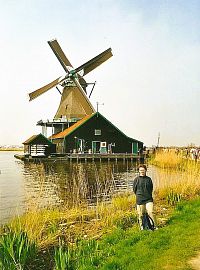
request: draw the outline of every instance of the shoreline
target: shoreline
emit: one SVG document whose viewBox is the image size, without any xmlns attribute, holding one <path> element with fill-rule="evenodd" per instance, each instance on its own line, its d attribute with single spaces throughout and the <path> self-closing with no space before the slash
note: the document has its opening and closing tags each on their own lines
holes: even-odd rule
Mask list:
<svg viewBox="0 0 200 270">
<path fill-rule="evenodd" d="M 18 148 L 0 148 L 0 151 L 3 151 L 1 152 L 6 151 L 20 151 L 20 152 L 24 151 L 24 149 Z"/>
</svg>

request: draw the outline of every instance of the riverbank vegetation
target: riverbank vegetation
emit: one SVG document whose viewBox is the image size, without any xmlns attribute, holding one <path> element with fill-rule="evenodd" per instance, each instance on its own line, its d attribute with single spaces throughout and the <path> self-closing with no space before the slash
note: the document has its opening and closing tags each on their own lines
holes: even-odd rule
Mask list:
<svg viewBox="0 0 200 270">
<path fill-rule="evenodd" d="M 159 151 L 149 160 L 149 164 L 155 165 L 160 169 L 160 174 L 158 168 L 158 177 L 159 181 L 156 185 L 156 195 L 160 198 L 167 198 L 168 202 L 172 203 L 173 205 L 173 201 L 188 200 L 200 195 L 200 162 L 186 158 L 181 153 L 177 153 L 174 151 L 169 152 Z"/>
<path fill-rule="evenodd" d="M 0 260 L 3 264 L 1 269 L 57 269 L 61 270 L 68 269 L 83 269 L 87 270 L 92 269 L 119 269 L 123 270 L 142 269 L 178 269 L 187 270 L 192 269 L 189 263 L 191 257 L 195 256 L 200 248 L 199 219 L 200 218 L 200 198 L 185 202 L 180 202 L 176 207 L 174 212 L 163 227 L 160 227 L 158 231 L 139 231 L 134 219 L 130 222 L 124 221 L 118 222 L 104 234 L 100 237 L 95 238 L 85 237 L 76 238 L 76 241 L 66 241 L 66 235 L 64 230 L 60 235 L 53 245 L 45 243 L 42 248 L 38 246 L 34 240 L 29 240 L 24 232 L 19 231 L 14 233 L 5 229 L 4 234 L 0 240 Z M 8 268 L 4 267 L 11 262 L 14 268 Z"/>
<path fill-rule="evenodd" d="M 1 228 L 0 247 L 0 261 L 2 269 L 7 269 L 4 265 L 11 260 L 14 269 L 55 269 L 59 270 L 70 269 L 134 269 L 185 269 L 191 269 L 188 263 L 189 258 L 195 255 L 200 248 L 200 237 L 198 232 L 200 213 L 199 209 L 200 205 L 200 189 L 199 166 L 196 162 L 176 159 L 171 156 L 167 158 L 159 156 L 160 167 L 165 169 L 160 169 L 159 180 L 155 184 L 155 210 L 158 222 L 159 230 L 153 232 L 149 231 L 139 232 L 136 213 L 134 209 L 135 203 L 135 198 L 131 192 L 126 192 L 118 194 L 113 194 L 109 201 L 96 200 L 95 204 L 87 203 L 89 191 L 89 187 L 83 171 L 79 171 L 78 175 L 74 176 L 65 194 L 72 203 L 64 203 L 59 207 L 49 205 L 49 208 L 41 209 L 39 200 L 42 196 L 44 177 L 41 172 L 35 177 L 41 179 L 39 196 L 30 201 L 27 213 L 13 220 L 8 224 Z M 101 184 L 97 173 L 96 198 L 101 198 L 101 193 L 108 194 L 113 187 L 105 181 Z M 164 160 L 171 161 L 172 166 L 166 166 Z M 23 248 L 25 242 L 28 249 Z M 155 164 L 155 158 L 150 161 Z"/>
<path fill-rule="evenodd" d="M 149 163 L 164 169 L 168 169 L 179 170 L 189 171 L 198 168 L 200 171 L 200 165 L 199 161 L 200 161 L 197 157 L 189 153 L 185 153 L 185 151 L 176 149 L 161 149 L 152 154 L 151 154 L 149 159 Z"/>
<path fill-rule="evenodd" d="M 176 170 L 182 168 L 185 162 L 184 163 L 183 155 L 175 152 L 174 148 L 173 150 L 169 151 L 165 151 L 161 150 L 162 151 L 157 151 L 156 153 L 152 155 L 149 161 L 151 165 L 152 164 L 158 166 L 165 169 L 174 169 Z"/>
<path fill-rule="evenodd" d="M 124 227 L 131 226 L 136 222 L 137 218 L 134 210 L 135 198 L 128 193 L 112 199 L 110 203 L 99 203 L 95 206 L 80 205 L 72 208 L 61 207 L 52 209 L 48 209 L 38 210 L 37 208 L 31 209 L 25 214 L 9 223 L 9 228 L 17 232 L 23 231 L 27 233 L 28 237 L 35 242 L 41 249 L 47 246 L 56 244 L 59 237 L 61 237 L 68 243 L 74 244 L 77 239 L 83 238 L 84 239 L 97 239 L 107 232 L 118 226 Z"/>
</svg>

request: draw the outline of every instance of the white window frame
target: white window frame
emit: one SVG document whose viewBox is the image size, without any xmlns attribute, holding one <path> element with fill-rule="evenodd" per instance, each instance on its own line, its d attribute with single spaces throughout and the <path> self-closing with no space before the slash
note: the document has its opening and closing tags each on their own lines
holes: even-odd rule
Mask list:
<svg viewBox="0 0 200 270">
<path fill-rule="evenodd" d="M 95 134 L 96 136 L 100 136 L 101 134 L 101 129 L 95 129 Z"/>
</svg>

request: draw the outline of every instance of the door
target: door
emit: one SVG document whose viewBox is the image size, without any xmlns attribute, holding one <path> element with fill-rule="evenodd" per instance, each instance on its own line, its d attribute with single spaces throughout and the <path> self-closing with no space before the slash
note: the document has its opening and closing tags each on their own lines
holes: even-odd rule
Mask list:
<svg viewBox="0 0 200 270">
<path fill-rule="evenodd" d="M 92 141 L 92 153 L 100 153 L 100 141 Z"/>
<path fill-rule="evenodd" d="M 138 150 L 138 143 L 134 142 L 132 144 L 132 152 L 133 154 L 137 154 Z"/>
</svg>

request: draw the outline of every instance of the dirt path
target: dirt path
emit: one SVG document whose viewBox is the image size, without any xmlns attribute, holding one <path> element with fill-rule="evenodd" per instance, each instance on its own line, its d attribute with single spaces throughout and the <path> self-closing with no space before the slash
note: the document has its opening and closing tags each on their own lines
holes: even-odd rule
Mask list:
<svg viewBox="0 0 200 270">
<path fill-rule="evenodd" d="M 191 259 L 189 262 L 189 263 L 192 267 L 194 270 L 200 270 L 200 252 L 197 257 L 196 255 L 196 257 Z"/>
</svg>

